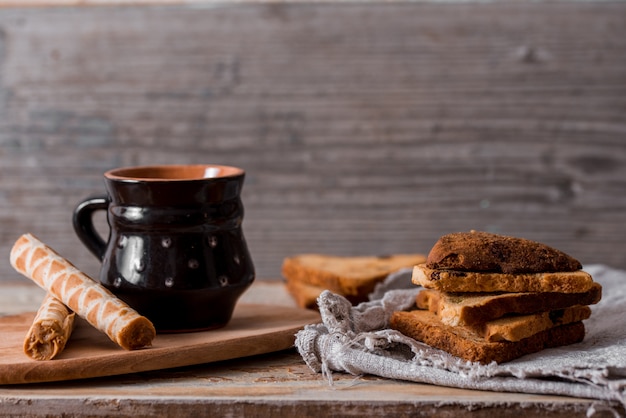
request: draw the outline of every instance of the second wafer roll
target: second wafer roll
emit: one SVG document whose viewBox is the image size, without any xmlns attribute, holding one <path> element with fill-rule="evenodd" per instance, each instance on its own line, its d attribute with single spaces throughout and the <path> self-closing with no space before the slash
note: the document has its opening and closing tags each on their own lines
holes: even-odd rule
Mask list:
<svg viewBox="0 0 626 418">
<path fill-rule="evenodd" d="M 46 294 L 29 330 L 25 338 L 24 345 L 24 353 L 35 360 L 51 360 L 63 351 L 73 329 L 75 314 L 70 310 L 61 302 L 49 294 Z"/>
</svg>

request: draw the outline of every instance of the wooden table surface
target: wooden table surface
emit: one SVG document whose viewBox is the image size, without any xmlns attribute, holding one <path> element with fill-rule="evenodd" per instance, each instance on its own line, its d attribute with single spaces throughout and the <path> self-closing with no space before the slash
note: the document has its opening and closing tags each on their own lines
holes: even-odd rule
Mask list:
<svg viewBox="0 0 626 418">
<path fill-rule="evenodd" d="M 111 377 L 53 383 L 5 386 L 0 387 L 0 416 L 133 416 L 194 416 L 290 416 L 395 416 L 454 417 L 466 414 L 476 417 L 514 417 L 523 412 L 524 416 L 561 417 L 585 417 L 589 408 L 594 408 L 595 417 L 614 416 L 610 408 L 625 414 L 620 406 L 594 400 L 552 396 L 474 391 L 397 381 L 370 376 L 357 377 L 340 373 L 333 374 L 333 387 L 321 375 L 310 371 L 294 348 L 281 352 L 209 364 Z M 10 283 L 0 286 L 0 316 L 35 310 L 43 296 L 43 291 L 31 285 Z M 279 281 L 257 281 L 243 297 L 242 302 L 295 306 Z"/>
</svg>

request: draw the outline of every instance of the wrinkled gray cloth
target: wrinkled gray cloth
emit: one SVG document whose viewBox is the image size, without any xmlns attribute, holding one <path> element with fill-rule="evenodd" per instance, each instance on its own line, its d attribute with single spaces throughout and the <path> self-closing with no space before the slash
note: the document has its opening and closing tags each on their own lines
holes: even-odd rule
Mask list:
<svg viewBox="0 0 626 418">
<path fill-rule="evenodd" d="M 467 362 L 414 340 L 388 328 L 388 322 L 393 311 L 411 309 L 420 288 L 410 283 L 411 270 L 403 270 L 389 276 L 370 296 L 370 301 L 354 307 L 343 297 L 325 290 L 318 300 L 323 323 L 309 325 L 296 335 L 296 347 L 308 366 L 317 372 L 322 372 L 332 385 L 332 371 L 346 372 L 355 375 L 371 374 L 383 377 L 452 387 L 495 391 L 560 395 L 616 401 L 626 406 L 626 272 L 599 265 L 591 265 L 584 268 L 603 286 L 603 299 L 592 307 L 592 316 L 585 322 L 587 333 L 583 342 L 568 346 L 543 350 L 506 363 L 483 365 Z"/>
</svg>

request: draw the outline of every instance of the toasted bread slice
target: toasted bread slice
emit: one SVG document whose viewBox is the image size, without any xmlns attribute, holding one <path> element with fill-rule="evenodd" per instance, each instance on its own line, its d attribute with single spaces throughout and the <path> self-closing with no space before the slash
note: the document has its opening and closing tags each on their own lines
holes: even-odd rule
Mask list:
<svg viewBox="0 0 626 418">
<path fill-rule="evenodd" d="M 591 276 L 582 270 L 568 272 L 522 273 L 518 274 L 485 272 L 475 272 L 439 269 L 430 269 L 424 263 L 414 267 L 412 278 L 413 283 L 428 288 L 435 289 L 445 292 L 543 292 L 580 293 L 589 291 L 595 284 Z"/>
<path fill-rule="evenodd" d="M 326 289 L 323 287 L 316 286 L 294 280 L 286 280 L 285 285 L 287 290 L 293 298 L 298 306 L 308 309 L 318 309 L 317 300 L 320 294 Z M 346 295 L 346 299 L 354 305 L 366 301 L 367 298 L 356 296 Z"/>
<path fill-rule="evenodd" d="M 287 290 L 299 307 L 307 309 L 317 309 L 317 299 L 324 289 L 323 288 L 300 282 L 296 280 L 286 280 L 285 285 Z"/>
<path fill-rule="evenodd" d="M 431 312 L 424 310 L 394 312 L 390 321 L 390 327 L 405 335 L 468 361 L 486 364 L 493 362 L 501 363 L 513 360 L 522 356 L 549 348 L 567 345 L 582 341 L 585 334 L 584 323 L 576 322 L 551 328 L 515 342 L 504 341 L 494 342 L 488 342 L 465 327 L 452 327 L 444 324 Z"/>
<path fill-rule="evenodd" d="M 443 323 L 453 326 L 458 325 L 469 325 L 487 322 L 511 314 L 529 314 L 562 309 L 576 305 L 590 305 L 598 303 L 601 299 L 602 289 L 600 284 L 594 283 L 589 291 L 581 293 L 559 293 L 555 292 L 533 293 L 529 292 L 517 293 L 444 293 L 431 289 L 423 289 L 416 297 L 417 308 L 429 310 L 437 315 Z"/>
<path fill-rule="evenodd" d="M 360 256 L 346 257 L 317 254 L 303 254 L 284 259 L 282 267 L 282 273 L 287 282 L 292 282 L 292 287 L 296 287 L 295 283 L 305 284 L 322 289 L 327 289 L 344 296 L 353 301 L 366 301 L 367 297 L 374 289 L 377 283 L 381 282 L 389 274 L 403 268 L 410 268 L 425 261 L 425 256 L 421 254 L 399 254 L 387 256 Z"/>
<path fill-rule="evenodd" d="M 443 235 L 434 245 L 428 255 L 427 266 L 432 269 L 440 269 L 485 272 L 514 273 L 534 273 L 572 271 L 580 270 L 582 266 L 579 261 L 561 251 L 541 243 L 522 238 L 512 237 L 484 232 L 473 231 Z"/>
<path fill-rule="evenodd" d="M 508 316 L 491 321 L 467 327 L 489 342 L 502 341 L 519 341 L 545 330 L 558 326 L 584 320 L 589 318 L 591 314 L 591 309 L 587 306 L 575 306 L 563 309 L 526 315 L 520 315 Z"/>
</svg>

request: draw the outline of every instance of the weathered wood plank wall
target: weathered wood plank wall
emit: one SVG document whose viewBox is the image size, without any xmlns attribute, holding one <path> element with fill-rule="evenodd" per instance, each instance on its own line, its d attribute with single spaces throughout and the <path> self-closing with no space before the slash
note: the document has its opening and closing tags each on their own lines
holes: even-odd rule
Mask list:
<svg viewBox="0 0 626 418">
<path fill-rule="evenodd" d="M 242 166 L 248 173 L 244 194 L 246 209 L 244 228 L 260 277 L 278 277 L 282 257 L 295 253 L 375 254 L 401 252 L 426 252 L 439 235 L 458 230 L 479 229 L 527 237 L 555 245 L 587 263 L 605 263 L 626 269 L 626 2 L 482 2 L 472 3 L 251 4 L 142 7 L 81 7 L 0 9 L 0 253 L 6 257 L 19 233 L 33 232 L 92 275 L 99 264 L 78 242 L 70 223 L 73 206 L 82 198 L 102 191 L 101 173 L 112 167 L 139 164 L 212 162 Z M 18 279 L 6 261 L 0 265 L 0 280 Z"/>
</svg>

